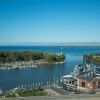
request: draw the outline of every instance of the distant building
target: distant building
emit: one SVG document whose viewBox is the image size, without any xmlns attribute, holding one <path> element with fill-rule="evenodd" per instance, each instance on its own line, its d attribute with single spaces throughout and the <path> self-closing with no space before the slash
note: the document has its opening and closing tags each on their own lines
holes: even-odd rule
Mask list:
<svg viewBox="0 0 100 100">
<path fill-rule="evenodd" d="M 62 77 L 63 78 L 63 82 L 64 88 L 66 88 L 68 90 L 72 91 L 76 89 L 82 92 L 89 93 L 94 93 L 100 91 L 100 74 L 97 72 L 99 72 L 95 66 L 93 65 L 87 64 L 85 65 L 77 65 L 74 69 L 73 73 L 71 75 L 67 75 Z"/>
</svg>

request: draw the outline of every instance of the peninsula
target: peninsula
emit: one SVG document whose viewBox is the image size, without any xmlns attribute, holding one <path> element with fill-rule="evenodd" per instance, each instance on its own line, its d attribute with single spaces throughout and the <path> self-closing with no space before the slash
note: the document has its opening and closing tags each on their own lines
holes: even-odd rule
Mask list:
<svg viewBox="0 0 100 100">
<path fill-rule="evenodd" d="M 65 55 L 61 53 L 59 54 L 52 54 L 48 53 L 36 52 L 26 51 L 22 51 L 20 52 L 0 52 L 0 68 L 5 68 L 3 67 L 8 68 L 8 67 L 13 68 L 19 68 L 19 67 L 21 68 L 26 66 L 27 67 L 35 67 L 40 64 L 53 64 L 64 63 L 65 59 Z"/>
<path fill-rule="evenodd" d="M 98 54 L 96 54 L 84 55 L 83 60 L 86 62 L 93 63 L 97 65 L 100 65 L 100 53 Z"/>
</svg>

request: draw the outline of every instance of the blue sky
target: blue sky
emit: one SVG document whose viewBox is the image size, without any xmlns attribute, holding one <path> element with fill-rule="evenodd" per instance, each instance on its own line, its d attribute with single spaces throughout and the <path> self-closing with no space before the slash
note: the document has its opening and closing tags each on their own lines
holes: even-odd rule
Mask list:
<svg viewBox="0 0 100 100">
<path fill-rule="evenodd" d="M 0 44 L 22 43 L 39 43 L 68 42 L 100 42 L 100 0 L 0 0 Z"/>
</svg>

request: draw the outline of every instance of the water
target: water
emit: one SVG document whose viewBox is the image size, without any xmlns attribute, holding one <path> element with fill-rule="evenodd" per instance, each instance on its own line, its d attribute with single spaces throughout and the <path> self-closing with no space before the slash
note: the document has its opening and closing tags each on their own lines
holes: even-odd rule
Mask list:
<svg viewBox="0 0 100 100">
<path fill-rule="evenodd" d="M 72 72 L 74 67 L 75 67 L 76 64 L 81 63 L 82 63 L 82 58 L 85 53 L 100 52 L 100 48 L 99 47 L 93 48 L 94 47 L 89 48 L 73 47 L 62 47 L 46 46 L 0 46 L 0 50 L 1 52 L 4 51 L 10 51 L 8 52 L 17 51 L 36 51 L 50 53 L 58 53 L 63 52 L 66 56 L 66 63 L 64 64 L 44 66 L 46 65 L 43 66 L 43 65 L 39 67 L 35 68 L 28 68 L 18 69 L 4 70 L 0 70 L 0 89 L 1 87 L 4 91 L 5 90 L 11 89 L 18 86 L 19 85 L 31 84 L 35 83 L 34 84 L 39 82 L 43 82 L 43 84 L 46 84 L 48 80 L 49 81 L 52 83 L 54 82 L 54 77 L 58 78 L 58 79 L 63 75 L 70 74 L 70 72 Z"/>
</svg>

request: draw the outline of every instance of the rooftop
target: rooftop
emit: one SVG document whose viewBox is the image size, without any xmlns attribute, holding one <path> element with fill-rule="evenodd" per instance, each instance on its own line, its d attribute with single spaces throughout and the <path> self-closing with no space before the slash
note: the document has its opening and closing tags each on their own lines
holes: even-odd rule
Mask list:
<svg viewBox="0 0 100 100">
<path fill-rule="evenodd" d="M 72 78 L 74 76 L 70 75 L 65 75 L 61 77 L 65 78 Z"/>
</svg>

